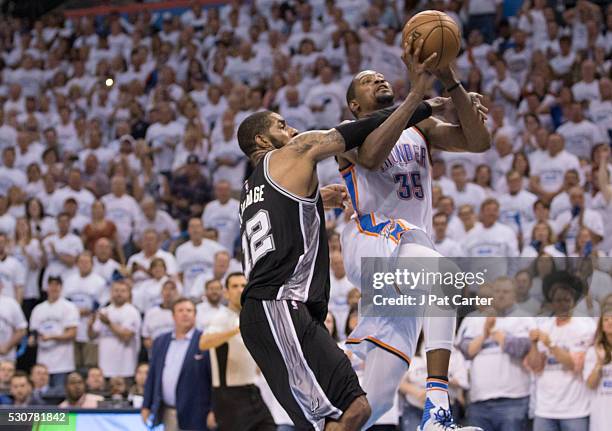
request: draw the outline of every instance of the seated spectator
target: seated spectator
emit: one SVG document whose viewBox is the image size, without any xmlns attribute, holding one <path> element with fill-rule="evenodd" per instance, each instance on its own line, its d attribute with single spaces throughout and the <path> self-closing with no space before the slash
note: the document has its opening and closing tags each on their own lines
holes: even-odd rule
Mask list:
<svg viewBox="0 0 612 431">
<path fill-rule="evenodd" d="M 175 275 L 177 272 L 177 266 L 175 256 L 170 253 L 160 249 L 159 235 L 155 229 L 148 229 L 144 231 L 142 239 L 142 250 L 129 258 L 127 264 L 128 269 L 134 282 L 139 282 L 151 278 L 148 272 L 151 263 L 154 258 L 160 258 L 164 260 L 168 275 Z"/>
<path fill-rule="evenodd" d="M 127 388 L 125 380 L 123 377 L 116 376 L 109 379 L 109 385 L 110 393 L 108 397 L 99 403 L 99 408 L 130 408 L 130 402 L 126 399 Z"/>
<path fill-rule="evenodd" d="M 103 374 L 101 369 L 97 366 L 93 366 L 87 370 L 86 385 L 87 392 L 93 394 L 104 396 L 109 392 L 106 389 L 106 382 Z"/>
<path fill-rule="evenodd" d="M 171 309 L 172 305 L 179 295 L 176 284 L 173 280 L 168 279 L 163 284 L 161 291 L 161 302 L 159 305 L 149 308 L 144 314 L 142 329 L 143 346 L 148 350 L 150 350 L 155 339 L 164 333 L 172 330 L 174 326 Z"/>
<path fill-rule="evenodd" d="M 223 285 L 220 280 L 213 279 L 206 282 L 203 302 L 199 303 L 196 308 L 196 316 L 197 320 L 196 327 L 205 331 L 212 319 L 216 318 L 216 314 L 223 313 L 226 306 L 222 303 L 223 293 Z"/>
<path fill-rule="evenodd" d="M 172 203 L 173 211 L 172 215 L 185 222 L 191 217 L 197 216 L 201 216 L 205 204 L 211 200 L 211 193 L 210 186 L 208 181 L 201 172 L 199 158 L 195 155 L 191 155 L 187 158 L 187 162 L 182 175 L 175 176 L 171 181 L 170 189 L 173 201 Z"/>
<path fill-rule="evenodd" d="M 37 396 L 42 398 L 48 393 L 50 389 L 49 384 L 50 379 L 48 370 L 46 366 L 38 363 L 33 365 L 30 371 L 30 380 L 33 386 L 33 394 Z"/>
<path fill-rule="evenodd" d="M 106 209 L 104 203 L 97 199 L 92 205 L 91 212 L 91 221 L 82 230 L 81 236 L 85 249 L 93 252 L 97 240 L 101 238 L 107 238 L 112 241 L 115 246 L 116 252 L 122 261 L 124 261 L 123 254 L 123 250 L 119 241 L 116 226 L 106 215 Z"/>
<path fill-rule="evenodd" d="M 152 229 L 157 232 L 162 243 L 171 238 L 178 236 L 179 232 L 177 221 L 170 216 L 167 212 L 157 208 L 155 200 L 149 196 L 145 196 L 140 203 L 141 211 L 143 216 L 135 228 L 135 233 L 134 242 L 140 247 L 142 247 L 142 239 L 144 232 L 148 229 Z"/>
<path fill-rule="evenodd" d="M 154 258 L 151 262 L 149 269 L 150 278 L 134 285 L 132 296 L 132 302 L 137 309 L 143 314 L 160 303 L 162 288 L 165 282 L 169 280 L 164 260 L 160 258 Z"/>
<path fill-rule="evenodd" d="M 137 366 L 134 378 L 134 383 L 130 389 L 127 398 L 133 408 L 141 409 L 144 397 L 145 385 L 149 369 L 149 363 L 142 363 Z"/>
<path fill-rule="evenodd" d="M 10 380 L 10 389 L 11 401 L 10 406 L 14 408 L 18 407 L 41 406 L 46 404 L 40 396 L 33 392 L 33 386 L 31 381 L 25 371 L 17 370 Z"/>
<path fill-rule="evenodd" d="M 66 376 L 65 388 L 66 398 L 63 402 L 59 404 L 58 408 L 97 408 L 99 403 L 104 399 L 102 396 L 89 393 L 86 392 L 85 382 L 80 374 L 76 372 L 71 372 Z"/>
<path fill-rule="evenodd" d="M 0 363 L 0 394 L 10 394 L 10 381 L 15 372 L 15 365 L 14 361 L 8 360 L 2 360 Z"/>
</svg>

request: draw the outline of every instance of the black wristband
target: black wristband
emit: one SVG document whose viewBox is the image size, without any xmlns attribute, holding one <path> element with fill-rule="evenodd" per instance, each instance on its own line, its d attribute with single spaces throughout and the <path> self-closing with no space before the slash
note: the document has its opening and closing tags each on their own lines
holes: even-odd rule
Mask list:
<svg viewBox="0 0 612 431">
<path fill-rule="evenodd" d="M 462 85 L 460 81 L 458 81 L 446 89 L 447 92 L 449 93 L 455 89 Z"/>
<path fill-rule="evenodd" d="M 432 115 L 432 108 L 430 104 L 426 101 L 422 101 L 418 105 L 405 128 L 409 128 L 428 118 Z"/>
<path fill-rule="evenodd" d="M 361 145 L 370 133 L 383 123 L 398 107 L 387 108 L 376 111 L 366 117 L 355 121 L 342 124 L 334 128 L 343 136 L 345 144 L 345 149 L 348 151 Z M 432 115 L 432 106 L 427 102 L 422 100 L 419 104 L 405 127 L 406 128 L 412 127 Z"/>
</svg>

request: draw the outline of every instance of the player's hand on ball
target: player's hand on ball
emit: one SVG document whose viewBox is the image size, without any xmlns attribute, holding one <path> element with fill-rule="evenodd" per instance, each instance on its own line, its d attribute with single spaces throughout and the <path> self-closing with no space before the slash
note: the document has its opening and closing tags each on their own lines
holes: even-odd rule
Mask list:
<svg viewBox="0 0 612 431">
<path fill-rule="evenodd" d="M 433 83 L 434 77 L 429 71 L 436 60 L 438 53 L 433 53 L 421 63 L 419 60 L 423 44 L 423 40 L 419 40 L 415 43 L 409 43 L 405 44 L 402 59 L 408 70 L 409 78 L 411 85 L 411 90 L 423 95 L 427 92 Z"/>
<path fill-rule="evenodd" d="M 322 199 L 323 203 L 325 209 L 344 208 L 345 204 L 348 200 L 348 192 L 346 186 L 339 184 L 331 184 L 320 189 Z"/>
</svg>

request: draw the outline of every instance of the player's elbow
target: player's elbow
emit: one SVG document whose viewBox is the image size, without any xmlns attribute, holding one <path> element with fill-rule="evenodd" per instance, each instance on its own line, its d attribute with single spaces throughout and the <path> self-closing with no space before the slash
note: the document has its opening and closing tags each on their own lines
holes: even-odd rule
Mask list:
<svg viewBox="0 0 612 431">
<path fill-rule="evenodd" d="M 482 132 L 484 133 L 479 133 L 476 138 L 473 142 L 473 148 L 472 152 L 477 153 L 482 153 L 490 149 L 492 141 L 490 133 L 487 131 Z"/>
</svg>

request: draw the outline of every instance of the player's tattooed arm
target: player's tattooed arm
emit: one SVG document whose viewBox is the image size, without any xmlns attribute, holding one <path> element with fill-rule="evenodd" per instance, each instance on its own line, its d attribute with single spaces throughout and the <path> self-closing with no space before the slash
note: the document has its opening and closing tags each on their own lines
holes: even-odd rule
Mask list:
<svg viewBox="0 0 612 431">
<path fill-rule="evenodd" d="M 304 157 L 311 160 L 315 163 L 326 158 L 344 151 L 345 147 L 345 143 L 341 134 L 335 129 L 331 129 L 326 131 L 313 131 L 301 133 L 291 140 L 287 147 L 290 150 L 300 157 Z"/>
</svg>

